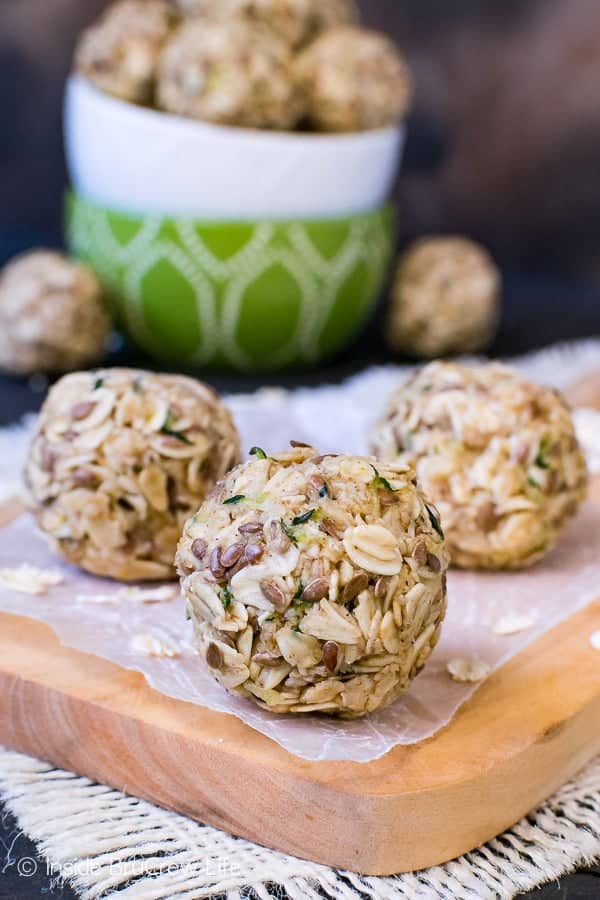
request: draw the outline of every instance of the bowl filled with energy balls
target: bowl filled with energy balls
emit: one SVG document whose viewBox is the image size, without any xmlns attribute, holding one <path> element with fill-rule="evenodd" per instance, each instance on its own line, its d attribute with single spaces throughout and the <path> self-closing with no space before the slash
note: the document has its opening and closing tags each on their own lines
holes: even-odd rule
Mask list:
<svg viewBox="0 0 600 900">
<path fill-rule="evenodd" d="M 362 328 L 380 291 L 392 246 L 393 224 L 387 201 L 399 166 L 412 90 L 410 72 L 391 39 L 361 26 L 353 0 L 324 3 L 313 0 L 177 0 L 118 0 L 80 36 L 66 93 L 64 125 L 72 190 L 68 199 L 68 238 L 71 249 L 95 268 L 119 321 L 134 340 L 153 356 L 194 366 L 225 365 L 247 370 L 313 364 L 345 347 Z"/>
</svg>

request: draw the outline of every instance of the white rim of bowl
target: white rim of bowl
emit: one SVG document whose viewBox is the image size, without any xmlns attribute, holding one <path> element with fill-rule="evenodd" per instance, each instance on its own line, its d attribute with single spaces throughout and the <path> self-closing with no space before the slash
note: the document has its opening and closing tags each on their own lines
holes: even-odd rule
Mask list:
<svg viewBox="0 0 600 900">
<path fill-rule="evenodd" d="M 166 125 L 187 132 L 204 133 L 222 137 L 235 136 L 236 140 L 257 140 L 279 142 L 288 141 L 319 144 L 360 143 L 366 144 L 379 142 L 383 139 L 395 136 L 405 128 L 405 122 L 401 121 L 382 128 L 359 132 L 330 133 L 281 131 L 221 125 L 176 115 L 166 111 L 138 105 L 113 96 L 98 89 L 86 77 L 74 72 L 68 78 L 67 89 L 85 92 L 92 99 L 119 114 L 138 118 L 140 122 L 152 123 L 161 127 Z"/>
</svg>

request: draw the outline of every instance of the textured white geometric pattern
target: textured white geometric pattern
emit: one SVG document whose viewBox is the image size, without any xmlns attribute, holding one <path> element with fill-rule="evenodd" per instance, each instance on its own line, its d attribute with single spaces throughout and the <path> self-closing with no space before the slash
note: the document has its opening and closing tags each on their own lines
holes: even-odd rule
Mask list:
<svg viewBox="0 0 600 900">
<path fill-rule="evenodd" d="M 71 249 L 92 263 L 116 304 L 125 323 L 135 340 L 151 352 L 164 357 L 172 348 L 179 359 L 183 353 L 164 344 L 167 339 L 150 321 L 147 307 L 150 297 L 145 281 L 149 273 L 162 262 L 172 266 L 194 294 L 199 340 L 191 352 L 185 351 L 187 362 L 202 365 L 221 357 L 239 368 L 268 367 L 276 368 L 294 362 L 312 363 L 325 353 L 336 349 L 336 332 L 352 334 L 361 326 L 378 291 L 390 249 L 389 221 L 385 210 L 335 223 L 294 223 L 272 222 L 205 225 L 182 219 L 168 220 L 152 217 L 140 221 L 96 207 L 77 198 L 71 203 L 68 233 Z M 281 269 L 288 277 L 288 288 L 269 308 L 286 336 L 279 345 L 276 339 L 256 342 L 256 331 L 268 333 L 275 325 L 271 320 L 252 322 L 247 297 L 259 279 L 270 279 L 270 274 L 279 271 L 279 280 L 270 285 L 271 294 L 281 281 Z M 332 228 L 342 240 L 332 256 L 326 248 Z M 176 321 L 182 300 L 165 293 L 164 303 L 173 305 L 172 315 Z M 154 307 L 163 301 L 154 291 L 150 299 Z M 182 339 L 187 347 L 194 336 L 186 333 Z M 341 297 L 352 297 L 351 302 L 339 303 Z M 221 254 L 210 242 L 217 240 Z M 296 312 L 294 296 L 300 304 Z"/>
<path fill-rule="evenodd" d="M 184 246 L 189 252 L 214 279 L 223 280 L 247 271 L 268 245 L 272 237 L 274 228 L 272 223 L 260 223 L 253 227 L 248 241 L 245 246 L 226 260 L 221 260 L 209 250 L 190 220 L 177 220 L 175 224 Z"/>
<path fill-rule="evenodd" d="M 265 250 L 253 260 L 249 261 L 245 269 L 234 277 L 225 290 L 221 323 L 222 329 L 223 346 L 229 359 L 239 368 L 252 367 L 252 360 L 239 345 L 238 338 L 243 303 L 247 291 L 260 276 L 277 266 L 284 269 L 298 288 L 300 300 L 300 306 L 296 321 L 296 328 L 288 342 L 280 347 L 268 359 L 270 367 L 277 368 L 291 362 L 297 356 L 302 344 L 302 336 L 308 331 L 314 335 L 313 320 L 319 305 L 319 288 L 310 271 L 297 257 L 285 248 L 270 248 Z"/>
<path fill-rule="evenodd" d="M 124 294 L 128 302 L 125 306 L 129 329 L 141 344 L 151 344 L 157 340 L 148 329 L 142 304 L 144 294 L 143 281 L 158 263 L 167 262 L 190 286 L 196 298 L 196 310 L 200 326 L 201 345 L 194 351 L 193 361 L 200 365 L 208 362 L 215 354 L 220 346 L 216 318 L 215 294 L 211 283 L 189 255 L 174 243 L 166 240 L 155 241 L 141 248 L 136 259 L 125 271 L 123 284 Z M 165 303 L 169 303 L 169 297 L 165 296 Z"/>
</svg>

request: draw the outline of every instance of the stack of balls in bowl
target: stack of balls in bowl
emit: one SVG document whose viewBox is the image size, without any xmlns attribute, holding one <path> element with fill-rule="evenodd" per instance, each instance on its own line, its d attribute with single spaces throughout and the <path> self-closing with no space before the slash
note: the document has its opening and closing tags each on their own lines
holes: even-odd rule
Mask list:
<svg viewBox="0 0 600 900">
<path fill-rule="evenodd" d="M 257 446 L 240 465 L 240 440 L 229 412 L 210 388 L 186 377 L 117 369 L 70 374 L 53 387 L 39 417 L 25 470 L 29 504 L 44 535 L 59 556 L 95 574 L 123 581 L 179 577 L 200 660 L 223 686 L 275 714 L 325 713 L 353 719 L 377 711 L 401 695 L 423 668 L 438 642 L 446 610 L 447 565 L 489 570 L 524 568 L 540 560 L 552 547 L 586 495 L 586 468 L 567 406 L 559 394 L 497 364 L 461 365 L 434 361 L 398 388 L 371 436 L 372 457 L 325 453 L 295 441 L 289 451 L 269 454 Z"/>
<path fill-rule="evenodd" d="M 180 0 L 174 5 L 164 0 L 118 0 L 81 38 L 76 55 L 76 69 L 100 90 L 131 103 L 154 106 L 167 112 L 224 125 L 285 130 L 302 127 L 324 132 L 346 132 L 382 128 L 401 119 L 408 107 L 412 91 L 409 72 L 393 42 L 385 36 L 359 27 L 353 0 L 189 0 Z"/>
<path fill-rule="evenodd" d="M 352 0 L 322 3 L 317 0 L 122 0 L 111 6 L 80 38 L 65 95 L 65 144 L 71 187 L 67 209 L 67 241 L 74 254 L 90 262 L 109 291 L 116 314 L 133 341 L 154 357 L 190 365 L 224 365 L 247 371 L 313 365 L 352 343 L 378 300 L 393 243 L 392 217 L 387 202 L 400 162 L 412 86 L 409 70 L 392 39 L 360 26 Z"/>
<path fill-rule="evenodd" d="M 315 364 L 349 344 L 369 316 L 382 285 L 393 234 L 384 202 L 395 174 L 402 141 L 401 121 L 409 106 L 412 92 L 410 73 L 390 38 L 360 27 L 353 0 L 117 0 L 79 39 L 66 104 L 67 157 L 74 187 L 69 208 L 68 243 L 87 265 L 44 250 L 28 254 L 9 265 L 0 277 L 0 369 L 23 374 L 71 370 L 103 360 L 111 327 L 106 299 L 119 324 L 149 355 L 195 367 L 216 363 L 245 369 Z M 428 358 L 484 350 L 495 335 L 499 315 L 500 275 L 486 251 L 464 237 L 422 239 L 401 258 L 384 334 L 393 351 Z M 188 120 L 180 133 L 177 116 Z M 272 132 L 294 131 L 285 138 Z M 331 245 L 340 248 L 330 260 Z"/>
</svg>

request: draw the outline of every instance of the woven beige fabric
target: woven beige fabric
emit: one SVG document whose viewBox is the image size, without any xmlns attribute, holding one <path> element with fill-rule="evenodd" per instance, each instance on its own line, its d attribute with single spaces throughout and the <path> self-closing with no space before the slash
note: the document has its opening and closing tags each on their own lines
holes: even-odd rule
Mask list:
<svg viewBox="0 0 600 900">
<path fill-rule="evenodd" d="M 453 862 L 421 872 L 390 878 L 366 878 L 334 870 L 273 852 L 202 825 L 17 753 L 0 750 L 0 793 L 21 827 L 36 843 L 55 873 L 70 880 L 83 897 L 104 900 L 118 891 L 119 900 L 194 900 L 226 894 L 227 900 L 241 900 L 251 887 L 260 900 L 287 894 L 293 900 L 319 900 L 319 888 L 338 900 L 409 898 L 413 900 L 505 900 L 555 878 L 584 863 L 600 858 L 600 757 L 545 804 L 500 837 Z"/>
</svg>

